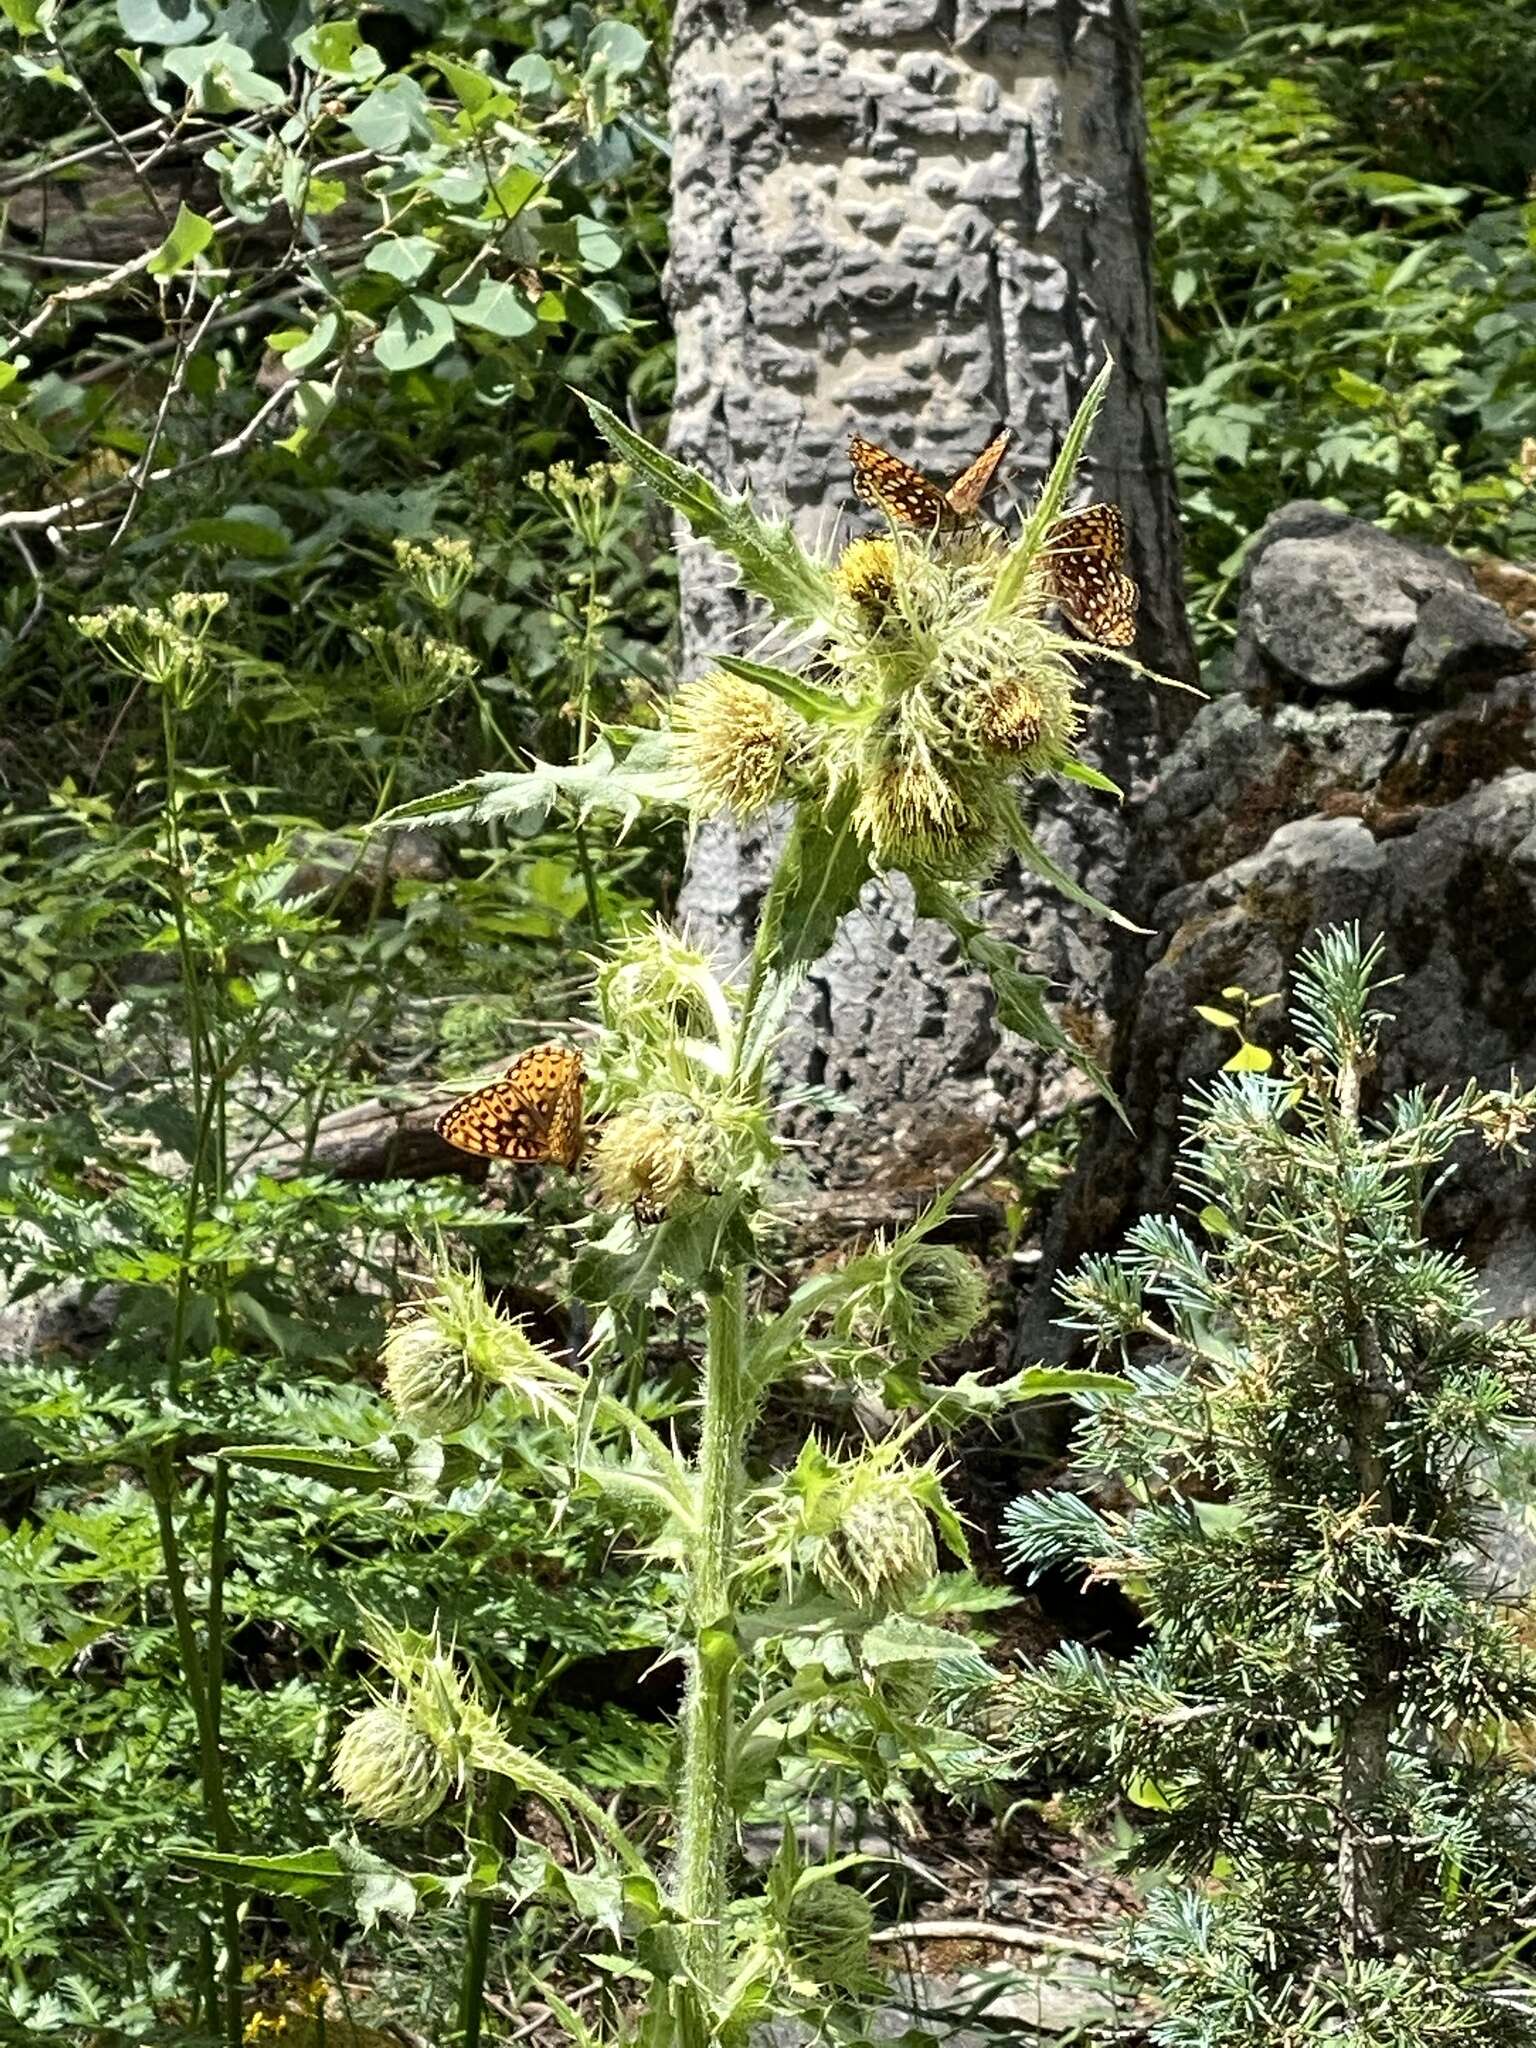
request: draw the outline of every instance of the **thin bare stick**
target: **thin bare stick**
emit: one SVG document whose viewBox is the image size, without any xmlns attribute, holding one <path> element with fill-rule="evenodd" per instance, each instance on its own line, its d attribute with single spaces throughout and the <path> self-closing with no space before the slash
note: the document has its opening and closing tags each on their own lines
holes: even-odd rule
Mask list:
<svg viewBox="0 0 1536 2048">
<path fill-rule="evenodd" d="M 870 1939 L 875 1943 L 890 1944 L 927 1940 L 987 1941 L 1002 1946 L 1033 1948 L 1048 1952 L 1076 1955 L 1105 1964 L 1123 1966 L 1126 1960 L 1123 1953 L 1095 1943 L 1026 1928 L 1013 1924 L 964 1919 L 907 1922 L 874 1932 Z"/>
<path fill-rule="evenodd" d="M 45 601 L 45 590 L 41 574 L 27 545 L 19 533 L 12 532 L 11 538 L 32 580 L 34 587 L 34 598 L 25 620 L 19 629 L 12 643 L 13 649 L 26 640 L 34 629 L 42 613 Z"/>
<path fill-rule="evenodd" d="M 115 547 L 121 541 L 141 502 L 151 471 L 151 467 L 171 407 L 182 388 L 194 357 L 226 295 L 215 294 L 190 341 L 186 340 L 184 332 L 178 336 L 178 355 L 164 392 L 142 456 L 129 475 L 130 497 L 109 545 Z M 188 280 L 184 318 L 190 315 L 196 289 L 195 278 Z"/>
<path fill-rule="evenodd" d="M 122 284 L 145 271 L 158 253 L 158 246 L 142 251 L 134 257 L 99 276 L 75 285 L 64 287 L 48 296 L 36 314 L 13 332 L 13 343 L 21 343 L 30 340 L 41 331 L 61 308 L 107 296 Z M 223 233 L 235 224 L 233 215 L 218 214 L 211 223 L 216 233 Z"/>
<path fill-rule="evenodd" d="M 249 446 L 272 413 L 287 400 L 302 377 L 295 373 L 283 381 L 238 432 L 209 450 L 149 473 L 144 480 L 144 486 L 165 482 L 211 462 L 227 459 L 240 453 Z M 48 507 L 0 512 L 0 531 L 57 527 L 70 519 L 70 514 L 97 500 L 130 486 L 128 477 L 121 477 L 91 491 Z"/>
<path fill-rule="evenodd" d="M 140 141 L 160 132 L 163 122 L 157 118 L 117 137 L 83 146 L 70 153 L 54 159 L 41 161 L 25 172 L 18 171 L 0 181 L 0 197 L 7 197 L 28 189 L 36 183 L 63 170 L 111 153 L 122 143 Z M 15 252 L 7 252 L 8 261 Z"/>
</svg>

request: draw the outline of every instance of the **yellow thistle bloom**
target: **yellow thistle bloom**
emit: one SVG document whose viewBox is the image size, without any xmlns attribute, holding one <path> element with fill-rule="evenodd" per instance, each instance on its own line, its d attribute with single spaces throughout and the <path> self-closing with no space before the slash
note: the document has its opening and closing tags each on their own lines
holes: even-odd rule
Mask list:
<svg viewBox="0 0 1536 2048">
<path fill-rule="evenodd" d="M 702 816 L 726 810 L 746 820 L 763 812 L 779 796 L 787 769 L 808 738 L 804 721 L 771 693 L 754 684 L 717 670 L 679 689 L 671 706 L 671 727 L 679 742 L 679 753 L 692 784 L 694 808 Z"/>
<path fill-rule="evenodd" d="M 836 571 L 837 579 L 850 598 L 865 612 L 881 616 L 892 606 L 896 589 L 896 550 L 891 538 L 855 539 L 843 552 Z"/>
<path fill-rule="evenodd" d="M 980 692 L 975 706 L 976 730 L 984 746 L 1003 755 L 1026 755 L 1037 747 L 1045 731 L 1045 703 L 1041 692 L 1026 675 L 993 678 Z"/>
<path fill-rule="evenodd" d="M 614 1116 L 602 1130 L 593 1154 L 593 1169 L 602 1200 L 608 1207 L 630 1207 L 654 1220 L 669 1215 L 683 1198 L 707 1185 L 710 1175 L 707 1135 L 702 1124 L 683 1115 L 642 1107 Z"/>
<path fill-rule="evenodd" d="M 989 785 L 984 775 L 939 766 L 928 749 L 887 753 L 863 779 L 853 824 L 881 868 L 920 869 L 937 874 L 979 878 L 993 872 L 1006 851 L 1000 788 Z"/>
</svg>

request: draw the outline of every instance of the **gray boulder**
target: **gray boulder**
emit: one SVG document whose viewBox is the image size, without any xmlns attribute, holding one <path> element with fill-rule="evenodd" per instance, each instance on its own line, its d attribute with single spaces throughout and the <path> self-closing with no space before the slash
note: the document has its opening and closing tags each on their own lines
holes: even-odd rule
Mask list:
<svg viewBox="0 0 1536 2048">
<path fill-rule="evenodd" d="M 1234 678 L 1240 688 L 1308 699 L 1313 692 L 1376 704 L 1443 702 L 1465 682 L 1508 672 L 1528 648 L 1525 636 L 1495 601 L 1479 593 L 1470 568 L 1445 551 L 1406 540 L 1309 500 L 1282 508 L 1261 529 L 1246 563 Z"/>
</svg>

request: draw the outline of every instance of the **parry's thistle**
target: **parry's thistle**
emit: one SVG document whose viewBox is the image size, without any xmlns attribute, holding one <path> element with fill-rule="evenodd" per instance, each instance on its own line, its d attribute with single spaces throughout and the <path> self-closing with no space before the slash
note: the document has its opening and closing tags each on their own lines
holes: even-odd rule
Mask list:
<svg viewBox="0 0 1536 2048">
<path fill-rule="evenodd" d="M 873 1908 L 864 1893 L 836 1879 L 827 1878 L 799 1885 L 791 1898 L 785 1914 L 784 1937 L 786 1956 L 796 1974 L 816 1984 L 844 1987 L 867 1970 L 873 1925 Z"/>
<path fill-rule="evenodd" d="M 438 1263 L 419 1296 L 397 1309 L 380 1354 L 388 1397 L 401 1418 L 420 1430 L 444 1435 L 467 1427 L 479 1415 L 492 1388 L 505 1385 L 525 1392 L 549 1370 L 550 1362 L 517 1322 L 503 1316 L 487 1298 L 477 1266 Z"/>
<path fill-rule="evenodd" d="M 484 1403 L 485 1387 L 462 1344 L 445 1324 L 445 1319 L 414 1303 L 393 1318 L 380 1353 L 388 1399 L 402 1419 L 434 1434 L 448 1434 L 467 1427 L 478 1415 Z"/>
<path fill-rule="evenodd" d="M 661 1051 L 683 1038 L 710 1038 L 725 1044 L 734 1030 L 730 1006 L 705 954 L 690 946 L 659 921 L 653 921 L 614 948 L 597 973 L 595 993 L 599 1015 L 606 1030 L 631 1044 L 652 1046 Z"/>
<path fill-rule="evenodd" d="M 594 1151 L 593 1169 L 600 1195 L 607 1206 L 632 1208 L 651 1221 L 673 1214 L 690 1196 L 713 1187 L 720 1168 L 719 1153 L 709 1127 L 686 1102 L 662 1098 L 615 1116 L 605 1124 Z"/>
<path fill-rule="evenodd" d="M 894 603 L 897 571 L 895 543 L 887 538 L 853 540 L 844 550 L 838 562 L 837 579 L 842 588 L 871 623 L 878 623 Z"/>
<path fill-rule="evenodd" d="M 912 1364 L 923 1364 L 970 1336 L 984 1314 L 988 1297 L 985 1276 L 975 1260 L 953 1246 L 922 1241 L 897 1247 L 883 1259 L 876 1258 L 874 1274 L 850 1295 L 838 1323 L 866 1345 L 889 1350 Z"/>
<path fill-rule="evenodd" d="M 691 782 L 693 808 L 700 817 L 728 811 L 742 821 L 761 815 L 781 794 L 787 777 L 808 737 L 804 721 L 768 690 L 716 669 L 678 690 L 671 707 L 671 724 L 684 770 Z"/>
<path fill-rule="evenodd" d="M 383 1826 L 406 1827 L 420 1825 L 437 1812 L 453 1787 L 454 1768 L 403 1702 L 395 1701 L 367 1708 L 349 1723 L 338 1745 L 332 1765 L 332 1779 L 347 1803 L 361 1818 Z"/>
<path fill-rule="evenodd" d="M 829 1589 L 847 1595 L 858 1606 L 903 1606 L 930 1583 L 938 1570 L 937 1550 L 930 1516 L 912 1491 L 912 1476 L 898 1467 L 868 1486 L 854 1490 L 818 1561 L 817 1572 Z"/>
</svg>

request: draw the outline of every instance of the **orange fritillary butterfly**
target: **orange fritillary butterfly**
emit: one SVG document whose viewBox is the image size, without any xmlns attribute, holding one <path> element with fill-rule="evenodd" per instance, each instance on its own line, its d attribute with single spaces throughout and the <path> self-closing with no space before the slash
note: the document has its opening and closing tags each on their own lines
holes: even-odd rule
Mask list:
<svg viewBox="0 0 1536 2048">
<path fill-rule="evenodd" d="M 935 483 L 909 462 L 859 435 L 850 438 L 849 454 L 857 497 L 895 520 L 922 529 L 951 532 L 976 518 L 1010 440 L 1010 429 L 998 428 L 980 455 L 946 488 Z"/>
<path fill-rule="evenodd" d="M 455 1101 L 436 1122 L 436 1132 L 450 1144 L 471 1154 L 523 1163 L 553 1162 L 571 1170 L 580 1157 L 584 1137 L 582 1107 L 583 1065 L 580 1053 L 566 1046 L 552 1042 L 528 1049 L 513 1061 L 504 1077 Z"/>
<path fill-rule="evenodd" d="M 1063 516 L 1052 526 L 1045 554 L 1050 595 L 1070 623 L 1089 639 L 1107 647 L 1131 646 L 1136 636 L 1139 589 L 1124 570 L 1126 539 L 1124 518 L 1118 506 L 1098 502 Z"/>
</svg>

